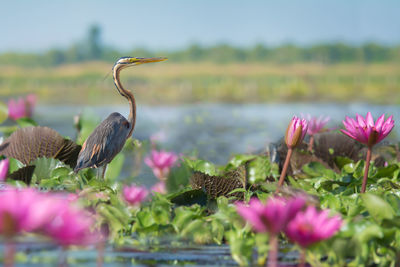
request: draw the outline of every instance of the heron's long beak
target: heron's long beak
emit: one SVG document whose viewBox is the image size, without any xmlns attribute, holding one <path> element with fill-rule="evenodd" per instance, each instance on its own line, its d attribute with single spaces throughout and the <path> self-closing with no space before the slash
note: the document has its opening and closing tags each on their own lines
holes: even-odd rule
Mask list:
<svg viewBox="0 0 400 267">
<path fill-rule="evenodd" d="M 163 57 L 153 57 L 151 58 L 131 58 L 131 63 L 141 64 L 148 63 L 159 62 L 167 60 L 167 58 Z"/>
</svg>

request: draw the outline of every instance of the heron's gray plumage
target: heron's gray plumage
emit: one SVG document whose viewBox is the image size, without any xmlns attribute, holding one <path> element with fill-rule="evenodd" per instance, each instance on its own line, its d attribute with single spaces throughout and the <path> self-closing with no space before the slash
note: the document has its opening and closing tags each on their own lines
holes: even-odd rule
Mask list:
<svg viewBox="0 0 400 267">
<path fill-rule="evenodd" d="M 117 61 L 113 68 L 113 77 L 115 86 L 120 95 L 124 97 L 129 101 L 130 112 L 127 120 L 120 113 L 113 113 L 99 125 L 96 128 L 83 145 L 78 157 L 77 164 L 74 170 L 77 173 L 80 169 L 105 166 L 103 169 L 103 173 L 102 177 L 104 178 L 105 171 L 107 164 L 111 162 L 116 155 L 121 151 L 127 139 L 131 136 L 135 126 L 136 118 L 136 104 L 134 95 L 128 90 L 124 89 L 119 78 L 121 70 L 130 66 L 147 63 L 164 61 L 167 58 L 143 58 L 123 57 Z"/>
<path fill-rule="evenodd" d="M 77 164 L 74 171 L 76 172 L 84 168 L 99 167 L 109 163 L 122 149 L 124 145 L 131 127 L 130 123 L 120 114 L 116 112 L 114 112 L 107 117 L 101 124 L 99 124 L 85 142 L 80 153 L 79 154 Z"/>
</svg>

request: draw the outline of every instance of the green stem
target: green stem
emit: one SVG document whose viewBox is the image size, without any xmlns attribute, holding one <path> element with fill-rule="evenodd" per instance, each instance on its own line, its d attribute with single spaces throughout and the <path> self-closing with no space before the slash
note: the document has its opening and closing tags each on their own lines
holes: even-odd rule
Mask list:
<svg viewBox="0 0 400 267">
<path fill-rule="evenodd" d="M 369 169 L 371 159 L 371 155 L 372 147 L 369 146 L 367 152 L 366 163 L 364 173 L 364 177 L 363 177 L 361 193 L 365 193 L 366 189 L 367 182 Z"/>
<path fill-rule="evenodd" d="M 267 266 L 270 267 L 277 267 L 278 265 L 278 238 L 277 234 L 271 234 L 270 237 L 270 241 L 269 239 L 270 245 Z"/>
<path fill-rule="evenodd" d="M 97 246 L 97 267 L 101 267 L 103 266 L 104 258 L 105 242 L 106 241 L 100 241 L 100 242 Z"/>
<path fill-rule="evenodd" d="M 289 146 L 285 161 L 283 167 L 280 177 L 279 181 L 278 182 L 278 186 L 275 193 L 278 193 L 281 186 L 283 185 L 287 170 L 290 162 L 290 158 L 291 158 L 293 152 L 293 148 L 290 148 Z"/>
<path fill-rule="evenodd" d="M 314 137 L 314 135 L 311 135 L 309 140 L 308 151 L 312 153 L 313 149 Z"/>
<path fill-rule="evenodd" d="M 12 240 L 8 239 L 10 240 L 6 240 L 5 246 L 4 257 L 4 266 L 7 267 L 13 267 L 15 262 L 15 244 Z"/>
<path fill-rule="evenodd" d="M 298 267 L 305 267 L 306 259 L 305 260 L 306 256 L 306 252 L 305 248 L 301 248 L 299 258 L 299 262 Z"/>
</svg>

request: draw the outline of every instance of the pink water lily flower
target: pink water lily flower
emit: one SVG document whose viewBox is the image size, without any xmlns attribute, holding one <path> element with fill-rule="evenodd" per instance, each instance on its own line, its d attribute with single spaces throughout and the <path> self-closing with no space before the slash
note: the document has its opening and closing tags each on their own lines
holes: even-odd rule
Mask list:
<svg viewBox="0 0 400 267">
<path fill-rule="evenodd" d="M 147 189 L 145 187 L 141 186 L 138 186 L 132 185 L 130 186 L 124 186 L 123 189 L 123 197 L 125 201 L 132 205 L 138 205 L 145 200 L 149 193 Z"/>
<path fill-rule="evenodd" d="M 69 201 L 64 201 L 65 206 L 60 209 L 55 215 L 53 219 L 48 223 L 47 223 L 44 231 L 48 235 L 54 240 L 61 245 L 65 246 L 72 245 L 86 245 L 95 243 L 100 237 L 99 233 L 90 231 L 93 225 L 94 225 L 94 221 L 90 215 L 85 211 L 78 208 L 70 205 Z"/>
<path fill-rule="evenodd" d="M 357 114 L 355 119 L 347 117 L 343 122 L 346 130 L 341 129 L 341 132 L 354 139 L 368 146 L 368 150 L 367 148 L 366 162 L 362 184 L 361 193 L 364 193 L 366 190 L 369 167 L 371 159 L 372 147 L 376 144 L 383 140 L 392 130 L 394 126 L 394 121 L 390 115 L 385 122 L 385 114 L 383 114 L 374 122 L 373 118 L 370 112 L 368 112 L 365 118 Z"/>
<path fill-rule="evenodd" d="M 279 247 L 278 240 L 278 234 L 285 229 L 290 220 L 295 217 L 298 212 L 304 207 L 305 201 L 303 198 L 299 197 L 288 199 L 277 197 L 270 197 L 265 204 L 256 198 L 251 199 L 248 205 L 241 203 L 236 204 L 236 209 L 239 215 L 252 225 L 253 229 L 259 232 L 268 232 L 270 236 L 269 243 L 270 249 L 268 259 L 268 266 L 273 267 L 278 266 L 278 251 Z"/>
<path fill-rule="evenodd" d="M 11 99 L 8 102 L 8 114 L 11 119 L 16 120 L 20 118 L 28 117 L 28 118 L 32 117 L 34 108 L 36 103 L 36 96 L 32 94 L 29 94 L 26 98 Z"/>
<path fill-rule="evenodd" d="M 42 229 L 46 223 L 54 218 L 56 212 L 60 211 L 61 202 L 55 200 L 50 194 L 40 193 L 32 189 L 17 189 L 10 187 L 0 192 L 0 233 L 7 235 L 12 235 L 19 232 L 30 232 Z M 12 229 L 9 228 L 11 225 Z"/>
<path fill-rule="evenodd" d="M 144 161 L 152 170 L 155 176 L 161 180 L 165 180 L 167 178 L 171 168 L 176 162 L 178 160 L 178 156 L 174 153 L 172 152 L 168 152 L 161 150 L 159 151 L 155 150 L 151 150 L 151 155 L 145 158 Z"/>
<path fill-rule="evenodd" d="M 270 197 L 265 204 L 256 198 L 251 199 L 248 205 L 239 202 L 236 206 L 237 211 L 241 217 L 251 224 L 254 229 L 258 232 L 268 232 L 273 234 L 277 234 L 281 231 L 284 230 L 287 224 L 305 205 L 305 201 L 303 198 L 299 197 L 291 199 L 287 199 L 278 197 Z"/>
<path fill-rule="evenodd" d="M 356 115 L 356 120 L 352 118 L 346 116 L 346 118 L 343 122 L 346 130 L 341 129 L 341 132 L 358 141 L 370 147 L 380 142 L 390 133 L 394 126 L 394 121 L 390 115 L 385 122 L 385 114 L 383 114 L 374 122 L 373 118 L 370 112 L 368 112 L 365 118 L 357 114 Z"/>
<path fill-rule="evenodd" d="M 297 213 L 296 217 L 289 223 L 285 231 L 285 232 L 289 239 L 298 244 L 302 247 L 306 248 L 315 243 L 329 238 L 333 236 L 342 226 L 342 220 L 339 215 L 337 215 L 330 217 L 329 214 L 329 210 L 325 210 L 319 211 L 313 206 L 309 206 L 305 211 Z"/>
<path fill-rule="evenodd" d="M 325 125 L 329 122 L 330 118 L 331 117 L 318 116 L 320 117 L 313 117 L 309 114 L 307 114 L 306 118 L 308 122 L 308 128 L 307 132 L 309 135 L 313 135 L 317 133 L 323 132 L 325 129 L 324 130 Z"/>
<path fill-rule="evenodd" d="M 2 159 L 4 160 L 0 160 L 0 181 L 5 181 L 8 173 L 9 165 L 9 159 Z"/>
<path fill-rule="evenodd" d="M 151 187 L 151 191 L 156 192 L 162 194 L 163 194 L 167 193 L 166 186 L 165 182 L 163 181 L 161 181 L 157 183 Z"/>
<path fill-rule="evenodd" d="M 293 148 L 299 145 L 303 140 L 308 130 L 308 124 L 307 120 L 298 118 L 299 117 L 294 116 L 288 126 L 285 136 L 285 142 L 288 147 Z"/>
</svg>

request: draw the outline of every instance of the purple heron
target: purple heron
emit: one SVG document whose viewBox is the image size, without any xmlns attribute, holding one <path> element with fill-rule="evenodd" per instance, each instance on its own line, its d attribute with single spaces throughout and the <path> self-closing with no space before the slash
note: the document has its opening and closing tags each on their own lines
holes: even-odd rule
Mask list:
<svg viewBox="0 0 400 267">
<path fill-rule="evenodd" d="M 121 57 L 115 64 L 113 68 L 113 78 L 115 86 L 121 96 L 125 97 L 128 101 L 130 108 L 130 113 L 127 119 L 119 113 L 115 112 L 111 114 L 100 124 L 94 130 L 84 143 L 78 157 L 77 164 L 74 170 L 76 174 L 80 170 L 86 168 L 98 168 L 103 166 L 102 177 L 104 179 L 105 170 L 107 166 L 122 149 L 127 139 L 131 136 L 135 126 L 136 118 L 136 104 L 134 95 L 123 87 L 120 80 L 120 71 L 126 68 L 146 63 L 159 62 L 167 59 L 158 57 L 154 58 Z"/>
</svg>

